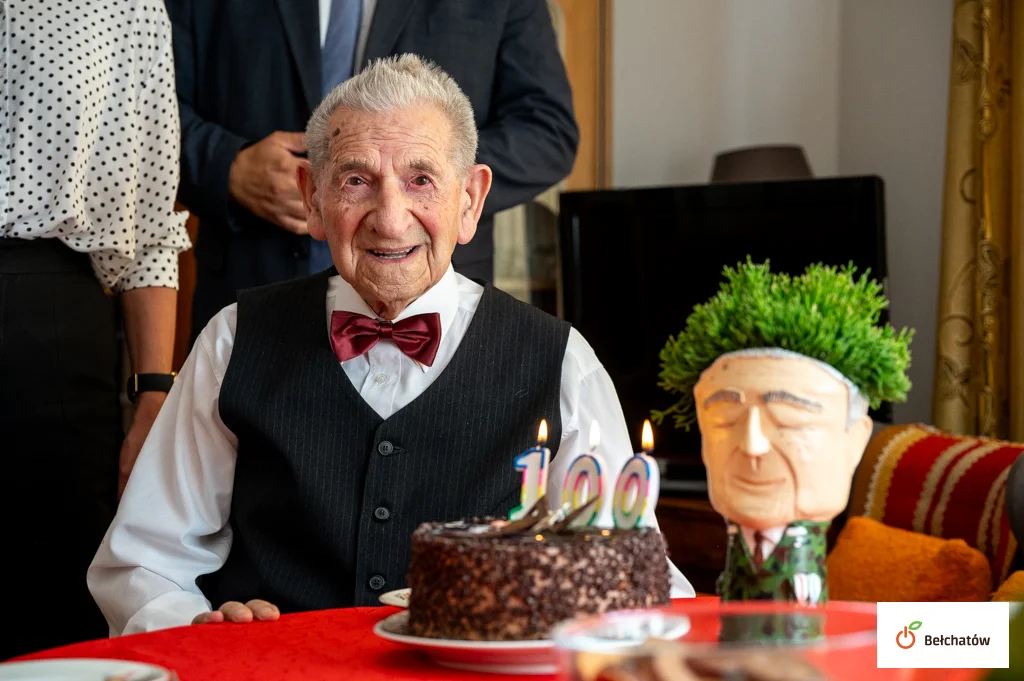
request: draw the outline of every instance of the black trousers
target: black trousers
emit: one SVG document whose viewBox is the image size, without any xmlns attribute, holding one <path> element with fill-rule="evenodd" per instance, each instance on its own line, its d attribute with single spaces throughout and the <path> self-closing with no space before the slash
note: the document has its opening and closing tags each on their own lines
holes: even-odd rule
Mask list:
<svg viewBox="0 0 1024 681">
<path fill-rule="evenodd" d="M 92 272 L 88 258 L 51 239 L 30 241 L 0 238 L 0 499 L 0 524 L 3 534 L 0 569 L 4 608 L 9 623 L 0 639 L 0 659 L 73 642 L 108 636 L 108 627 L 86 586 L 86 571 L 115 513 L 118 457 L 123 436 L 119 400 L 119 353 L 116 300 L 105 294 Z"/>
</svg>

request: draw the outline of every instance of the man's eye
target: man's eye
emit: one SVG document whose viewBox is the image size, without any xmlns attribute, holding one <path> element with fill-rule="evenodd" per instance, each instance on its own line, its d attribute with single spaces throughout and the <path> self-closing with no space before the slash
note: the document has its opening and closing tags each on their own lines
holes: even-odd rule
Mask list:
<svg viewBox="0 0 1024 681">
<path fill-rule="evenodd" d="M 357 186 L 365 184 L 362 179 L 358 177 L 352 177 L 348 179 L 347 184 L 353 186 Z"/>
<path fill-rule="evenodd" d="M 413 184 L 420 186 L 425 186 L 431 183 L 428 177 L 421 175 L 413 179 Z"/>
</svg>

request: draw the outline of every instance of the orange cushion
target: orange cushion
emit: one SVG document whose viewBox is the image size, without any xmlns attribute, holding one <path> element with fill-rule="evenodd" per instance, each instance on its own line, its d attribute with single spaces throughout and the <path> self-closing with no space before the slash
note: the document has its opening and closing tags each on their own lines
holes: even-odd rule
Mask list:
<svg viewBox="0 0 1024 681">
<path fill-rule="evenodd" d="M 991 601 L 999 601 L 1024 602 L 1024 569 L 1013 573 L 997 590 L 993 595 Z"/>
<path fill-rule="evenodd" d="M 829 594 L 831 599 L 855 601 L 988 601 L 992 590 L 990 564 L 983 554 L 959 539 L 946 540 L 888 526 L 868 517 L 851 517 L 837 538 L 835 546 L 827 561 Z"/>
</svg>

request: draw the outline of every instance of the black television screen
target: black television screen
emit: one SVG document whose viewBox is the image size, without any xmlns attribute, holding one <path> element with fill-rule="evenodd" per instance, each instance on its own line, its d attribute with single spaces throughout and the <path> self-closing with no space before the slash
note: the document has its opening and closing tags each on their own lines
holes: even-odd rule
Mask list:
<svg viewBox="0 0 1024 681">
<path fill-rule="evenodd" d="M 667 408 L 676 398 L 658 387 L 659 353 L 668 337 L 681 331 L 692 308 L 718 292 L 723 267 L 745 261 L 748 255 L 756 262 L 770 261 L 772 270 L 798 274 L 809 264 L 843 265 L 852 262 L 860 273 L 869 268 L 873 277 L 886 284 L 886 265 L 883 182 L 876 176 L 755 183 L 703 185 L 565 193 L 561 195 L 560 224 L 564 315 L 586 337 L 612 378 L 639 452 L 641 424 L 653 408 Z M 668 477 L 704 480 L 698 432 L 677 430 L 668 421 L 655 428 L 655 456 L 675 462 Z M 891 421 L 891 404 L 872 414 L 880 421 Z"/>
</svg>

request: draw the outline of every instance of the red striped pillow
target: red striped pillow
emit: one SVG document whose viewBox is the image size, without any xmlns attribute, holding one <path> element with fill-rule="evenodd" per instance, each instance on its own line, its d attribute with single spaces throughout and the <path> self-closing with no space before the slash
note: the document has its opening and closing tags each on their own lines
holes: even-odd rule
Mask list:
<svg viewBox="0 0 1024 681">
<path fill-rule="evenodd" d="M 1007 578 L 1017 547 L 1005 511 L 1006 482 L 1012 465 L 1024 450 L 1024 445 L 978 437 L 955 436 L 921 424 L 890 426 L 871 440 L 856 475 L 850 506 L 850 515 L 865 515 L 890 526 L 948 539 L 958 538 L 982 552 L 990 562 L 994 584 L 1000 584 Z"/>
</svg>

